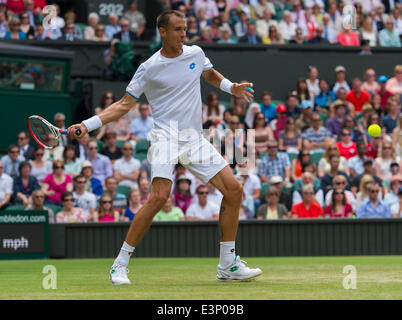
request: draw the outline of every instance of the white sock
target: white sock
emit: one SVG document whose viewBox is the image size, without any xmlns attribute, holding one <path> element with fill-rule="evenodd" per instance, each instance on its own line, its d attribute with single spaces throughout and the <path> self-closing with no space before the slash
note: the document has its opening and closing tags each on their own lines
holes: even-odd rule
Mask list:
<svg viewBox="0 0 402 320">
<path fill-rule="evenodd" d="M 124 242 L 121 249 L 119 254 L 117 258 L 115 259 L 114 264 L 118 264 L 122 266 L 127 267 L 129 263 L 129 260 L 135 248 L 129 245 L 125 242 Z"/>
<path fill-rule="evenodd" d="M 224 242 L 220 242 L 220 259 L 219 264 L 221 268 L 225 268 L 233 264 L 233 263 L 235 259 L 235 241 L 228 241 Z"/>
</svg>

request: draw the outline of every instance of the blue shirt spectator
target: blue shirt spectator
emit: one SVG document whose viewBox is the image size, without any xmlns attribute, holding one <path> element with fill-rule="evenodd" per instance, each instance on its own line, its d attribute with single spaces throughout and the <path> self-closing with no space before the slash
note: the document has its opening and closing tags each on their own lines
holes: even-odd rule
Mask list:
<svg viewBox="0 0 402 320">
<path fill-rule="evenodd" d="M 336 96 L 334 92 L 330 90 L 325 90 L 327 91 L 320 91 L 320 92 L 314 99 L 314 103 L 316 109 L 318 107 L 323 108 L 329 110 L 329 106 L 336 100 Z M 324 80 L 319 81 L 322 82 L 326 80 Z"/>
<path fill-rule="evenodd" d="M 21 40 L 26 40 L 26 34 L 22 31 L 18 31 L 18 39 Z M 12 37 L 10 30 L 9 32 L 8 30 L 5 34 L 4 38 L 7 39 L 11 39 Z"/>
<path fill-rule="evenodd" d="M 387 204 L 378 198 L 380 190 L 380 186 L 375 182 L 371 182 L 366 185 L 366 189 L 368 190 L 368 199 L 364 200 L 358 207 L 356 211 L 356 218 L 388 218 L 392 217 L 391 213 L 390 208 Z"/>
<path fill-rule="evenodd" d="M 88 156 L 87 160 L 89 160 L 92 165 L 94 171 L 92 176 L 98 179 L 102 182 L 108 177 L 112 176 L 113 175 L 113 171 L 110 159 L 104 155 L 98 154 L 97 149 L 97 142 L 95 141 L 90 141 L 88 144 Z"/>
<path fill-rule="evenodd" d="M 130 131 L 131 139 L 135 141 L 143 140 L 147 140 L 149 132 L 152 130 L 153 124 L 153 119 L 152 117 L 148 115 L 149 111 L 149 106 L 146 104 L 142 104 L 139 108 L 140 116 L 132 121 L 130 127 Z"/>
<path fill-rule="evenodd" d="M 8 148 L 8 154 L 2 157 L 3 167 L 4 167 L 3 172 L 7 174 L 12 178 L 14 179 L 19 176 L 19 167 L 20 163 L 24 161 L 24 157 L 20 155 L 19 151 L 19 147 L 15 145 L 13 145 Z"/>
<path fill-rule="evenodd" d="M 258 169 L 258 173 L 263 183 L 269 182 L 270 179 L 274 176 L 280 176 L 284 180 L 289 180 L 290 176 L 290 171 L 291 165 L 288 154 L 284 152 L 278 152 L 278 143 L 274 140 L 270 140 L 268 143 L 268 154 L 262 158 Z"/>
</svg>

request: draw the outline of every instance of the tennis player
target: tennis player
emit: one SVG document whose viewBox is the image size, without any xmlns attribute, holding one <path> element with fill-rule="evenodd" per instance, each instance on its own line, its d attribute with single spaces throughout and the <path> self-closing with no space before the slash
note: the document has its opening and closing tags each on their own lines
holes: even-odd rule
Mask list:
<svg viewBox="0 0 402 320">
<path fill-rule="evenodd" d="M 220 258 L 217 270 L 217 279 L 221 281 L 250 279 L 260 275 L 262 270 L 250 268 L 235 253 L 235 242 L 238 225 L 238 219 L 243 191 L 227 163 L 211 144 L 202 137 L 202 106 L 200 84 L 200 75 L 208 83 L 228 93 L 248 100 L 253 97 L 252 83 L 232 83 L 215 70 L 201 48 L 195 45 L 191 46 L 184 45 L 186 34 L 186 24 L 184 15 L 180 12 L 172 10 L 162 13 L 157 19 L 157 26 L 162 38 L 162 48 L 145 62 L 141 64 L 129 84 L 123 97 L 100 114 L 70 127 L 68 131 L 71 138 L 82 138 L 85 134 L 120 118 L 132 108 L 141 95 L 145 94 L 152 108 L 154 126 L 151 132 L 151 148 L 152 184 L 150 198 L 138 212 L 132 222 L 119 254 L 110 270 L 110 279 L 113 285 L 130 284 L 127 273 L 130 256 L 151 225 L 154 215 L 162 208 L 169 197 L 172 185 L 174 167 L 177 162 L 181 163 L 202 181 L 214 185 L 223 195 L 219 217 L 219 224 L 221 233 Z M 79 127 L 82 132 L 80 136 L 76 136 L 75 131 Z"/>
</svg>

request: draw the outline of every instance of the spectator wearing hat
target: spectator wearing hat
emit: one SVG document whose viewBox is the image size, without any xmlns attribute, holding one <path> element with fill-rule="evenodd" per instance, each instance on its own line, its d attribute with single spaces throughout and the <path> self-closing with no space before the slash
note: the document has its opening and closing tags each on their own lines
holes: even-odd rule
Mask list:
<svg viewBox="0 0 402 320">
<path fill-rule="evenodd" d="M 319 203 L 314 201 L 314 188 L 312 184 L 307 184 L 302 187 L 301 191 L 302 195 L 302 202 L 294 205 L 291 210 L 290 215 L 293 218 L 320 218 L 323 214 L 323 210 Z"/>
<path fill-rule="evenodd" d="M 130 31 L 134 32 L 140 37 L 141 37 L 145 29 L 146 21 L 145 17 L 142 13 L 137 10 L 138 7 L 137 0 L 129 0 L 129 10 L 125 13 L 123 17 L 128 20 L 130 27 Z"/>
<path fill-rule="evenodd" d="M 329 131 L 334 135 L 338 135 L 342 127 L 342 125 L 345 119 L 346 106 L 345 105 L 342 101 L 337 100 L 336 103 L 333 104 L 334 108 L 334 116 L 330 117 L 327 121 L 326 126 Z"/>
<path fill-rule="evenodd" d="M 275 140 L 269 140 L 268 143 L 268 154 L 262 158 L 258 169 L 258 173 L 262 182 L 265 183 L 270 182 L 270 179 L 274 176 L 280 176 L 287 184 L 290 180 L 290 168 L 291 166 L 288 154 L 283 152 L 278 152 L 278 142 Z"/>
<path fill-rule="evenodd" d="M 279 203 L 283 205 L 287 208 L 288 211 L 290 211 L 292 207 L 292 198 L 289 192 L 283 189 L 283 180 L 281 176 L 273 176 L 270 181 L 270 186 L 272 186 L 276 188 L 279 193 Z M 267 194 L 263 194 L 261 198 L 261 203 L 266 203 L 266 199 L 265 195 Z"/>
<path fill-rule="evenodd" d="M 187 210 L 186 215 L 186 220 L 217 220 L 219 217 L 219 207 L 214 204 L 207 201 L 208 193 L 208 188 L 204 185 L 197 186 L 196 193 L 199 201 L 195 201 Z"/>
<path fill-rule="evenodd" d="M 282 130 L 284 130 L 286 124 L 287 116 L 286 114 L 287 110 L 286 106 L 282 104 L 278 104 L 276 108 L 276 115 L 277 113 L 276 119 L 272 120 L 270 124 L 272 131 L 273 129 L 274 134 L 274 138 L 277 140 L 279 139 L 279 135 Z"/>
<path fill-rule="evenodd" d="M 346 100 L 350 102 L 354 105 L 356 113 L 360 113 L 362 111 L 362 107 L 365 103 L 370 101 L 370 97 L 369 93 L 361 89 L 362 84 L 361 80 L 359 78 L 355 78 L 352 83 L 352 90 L 351 90 L 347 93 Z"/>
<path fill-rule="evenodd" d="M 221 35 L 221 39 L 218 40 L 217 43 L 222 44 L 234 44 L 238 42 L 231 38 L 232 32 L 229 26 L 221 26 L 219 29 Z"/>
<path fill-rule="evenodd" d="M 193 198 L 190 190 L 191 180 L 190 179 L 185 176 L 187 175 L 182 174 L 177 178 L 175 186 L 174 195 L 174 204 L 178 207 L 186 214 L 187 210 L 193 202 Z"/>
<path fill-rule="evenodd" d="M 368 199 L 363 200 L 356 210 L 356 218 L 390 218 L 392 215 L 389 206 L 385 202 L 381 200 L 378 196 L 381 190 L 379 185 L 375 182 L 369 182 L 366 186 L 368 193 Z"/>
<path fill-rule="evenodd" d="M 390 208 L 395 204 L 399 203 L 398 191 L 402 186 L 402 176 L 400 174 L 393 176 L 390 180 L 390 185 L 389 192 L 385 195 L 384 200 L 385 203 L 389 205 Z"/>
<path fill-rule="evenodd" d="M 257 44 L 261 44 L 263 42 L 262 41 L 261 37 L 256 34 L 256 24 L 253 22 L 248 22 L 247 27 L 247 34 L 239 38 L 238 42 L 241 43 Z"/>
<path fill-rule="evenodd" d="M 94 170 L 92 165 L 90 161 L 86 160 L 82 163 L 81 175 L 83 175 L 86 179 L 85 190 L 89 192 L 94 194 L 99 197 L 103 194 L 103 187 L 101 181 L 93 176 Z"/>
<path fill-rule="evenodd" d="M 332 88 L 332 90 L 336 95 L 340 88 L 344 88 L 346 91 L 346 92 L 350 91 L 350 87 L 347 81 L 346 80 L 346 69 L 341 65 L 340 65 L 335 68 L 336 81 Z"/>
<path fill-rule="evenodd" d="M 307 130 L 302 134 L 304 147 L 310 150 L 310 152 L 324 152 L 325 146 L 329 143 L 333 141 L 333 136 L 330 131 L 321 125 L 321 116 L 317 113 L 312 114 L 312 127 Z"/>
<path fill-rule="evenodd" d="M 257 211 L 256 218 L 259 219 L 280 219 L 287 218 L 288 214 L 288 209 L 284 205 L 279 203 L 279 199 L 280 193 L 277 188 L 271 185 L 267 190 L 265 197 L 266 203 L 259 206 Z"/>
<path fill-rule="evenodd" d="M 399 202 L 391 206 L 390 210 L 393 217 L 402 217 L 402 185 L 398 190 L 398 194 Z"/>
<path fill-rule="evenodd" d="M 313 108 L 312 104 L 310 100 L 305 100 L 301 102 L 301 116 L 298 117 L 295 123 L 296 127 L 298 131 L 303 132 L 308 129 L 311 125 L 311 119 L 313 112 Z"/>
<path fill-rule="evenodd" d="M 381 99 L 381 106 L 384 111 L 386 107 L 388 100 L 392 95 L 392 93 L 391 92 L 387 90 L 386 86 L 388 79 L 388 77 L 384 75 L 382 75 L 378 77 L 378 82 L 380 87 L 378 91 L 376 92 L 380 95 Z"/>
</svg>

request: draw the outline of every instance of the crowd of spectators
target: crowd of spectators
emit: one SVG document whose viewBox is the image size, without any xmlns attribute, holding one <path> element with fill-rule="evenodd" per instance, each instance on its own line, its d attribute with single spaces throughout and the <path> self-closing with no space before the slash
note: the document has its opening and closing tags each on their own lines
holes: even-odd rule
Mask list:
<svg viewBox="0 0 402 320">
<path fill-rule="evenodd" d="M 231 101 L 220 101 L 216 92 L 209 92 L 202 107 L 202 119 L 204 134 L 226 159 L 244 190 L 242 206 L 239 213 L 239 219 L 263 219 L 337 217 L 402 217 L 402 122 L 401 107 L 402 85 L 402 65 L 396 65 L 393 75 L 377 75 L 375 69 L 369 68 L 360 77 L 348 78 L 346 68 L 338 65 L 334 70 L 333 80 L 320 78 L 319 70 L 313 66 L 308 67 L 305 78 L 297 79 L 284 101 L 274 99 L 273 94 L 267 91 L 250 103 L 233 96 Z M 10 146 L 0 162 L 0 209 L 8 209 L 19 206 L 29 209 L 48 210 L 50 221 L 60 222 L 105 221 L 131 221 L 150 195 L 151 164 L 145 155 L 149 147 L 149 136 L 153 123 L 151 105 L 138 102 L 136 107 L 122 118 L 79 140 L 71 140 L 65 135 L 53 151 L 30 146 L 30 134 L 22 130 L 17 137 L 17 143 Z M 165 206 L 156 216 L 157 221 L 218 219 L 222 194 L 210 184 L 205 185 L 183 166 L 179 163 L 175 167 L 171 196 Z M 103 94 L 99 106 L 93 110 L 98 114 L 116 101 L 115 95 L 108 91 Z M 65 114 L 56 113 L 53 120 L 56 127 L 65 128 Z M 370 136 L 367 129 L 372 124 L 377 124 L 383 129 L 379 137 Z"/>
<path fill-rule="evenodd" d="M 187 21 L 187 42 L 221 43 L 282 44 L 292 43 L 297 44 L 337 44 L 345 46 L 358 46 L 362 43 L 366 46 L 401 46 L 402 28 L 402 2 L 392 0 L 242 0 L 159 0 L 164 10 L 171 9 L 178 10 L 185 14 Z M 128 11 L 121 17 L 111 14 L 106 25 L 102 25 L 98 14 L 93 12 L 88 15 L 87 24 L 76 23 L 76 14 L 70 10 L 60 17 L 60 7 L 55 3 L 57 17 L 50 20 L 50 24 L 43 24 L 44 17 L 43 8 L 46 4 L 46 0 L 0 0 L 0 38 L 45 40 L 44 39 L 75 41 L 81 40 L 98 41 L 110 41 L 114 39 L 122 41 L 135 41 L 144 38 L 146 23 L 145 15 L 138 10 L 137 0 L 128 0 Z M 343 11 L 346 5 L 354 5 L 356 13 L 352 29 L 344 28 Z M 160 41 L 159 33 L 155 31 L 155 41 Z M 364 49 L 362 53 L 369 54 L 371 50 Z"/>
</svg>

